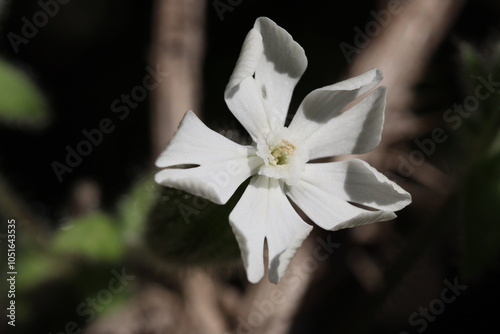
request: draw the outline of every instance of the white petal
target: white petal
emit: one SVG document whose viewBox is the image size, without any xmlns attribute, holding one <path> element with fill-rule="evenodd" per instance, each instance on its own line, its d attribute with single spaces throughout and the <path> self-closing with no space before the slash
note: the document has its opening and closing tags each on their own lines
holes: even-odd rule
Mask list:
<svg viewBox="0 0 500 334">
<path fill-rule="evenodd" d="M 346 111 L 341 113 L 334 117 L 303 141 L 304 145 L 308 147 L 310 159 L 314 159 L 347 154 L 360 154 L 368 152 L 374 149 L 380 142 L 383 127 L 386 93 L 386 87 L 379 87 L 362 101 Z"/>
<path fill-rule="evenodd" d="M 244 79 L 232 90 L 226 93 L 225 96 L 226 103 L 231 111 L 248 132 L 252 138 L 254 142 L 258 142 L 260 138 L 265 138 L 271 127 L 262 100 L 261 93 L 258 91 L 257 84 L 254 78 L 250 77 Z"/>
<path fill-rule="evenodd" d="M 295 211 L 285 195 L 280 181 L 263 176 L 256 176 L 251 179 L 250 184 L 230 215 L 229 220 L 235 234 L 241 250 L 243 260 L 247 273 L 248 280 L 253 283 L 257 282 L 264 276 L 264 262 L 263 257 L 264 239 L 267 239 L 269 258 L 269 279 L 273 282 L 277 282 L 283 276 L 288 265 L 296 250 L 311 231 L 312 227 L 304 222 Z"/>
<path fill-rule="evenodd" d="M 255 155 L 255 148 L 243 146 L 235 143 L 205 126 L 192 111 L 188 111 L 181 122 L 178 130 L 169 144 L 156 161 L 157 167 L 169 167 L 155 174 L 155 181 L 160 184 L 183 190 L 208 199 L 218 204 L 225 204 L 241 183 L 254 174 L 263 160 Z"/>
<path fill-rule="evenodd" d="M 253 96 L 257 91 L 269 125 L 273 129 L 283 126 L 285 121 L 292 94 L 295 87 L 307 66 L 307 59 L 301 46 L 283 29 L 267 18 L 262 17 L 257 19 L 253 28 L 248 34 L 245 40 L 237 63 L 225 91 L 225 98 L 229 108 L 247 130 L 254 139 L 260 135 L 261 139 L 266 133 L 266 129 L 256 132 L 259 128 L 252 124 L 253 113 L 257 113 L 256 117 L 260 118 L 262 111 L 258 110 L 238 109 L 237 105 L 248 104 L 248 96 Z M 241 83 L 250 78 L 254 82 L 251 92 L 243 92 L 236 94 L 238 90 L 248 89 L 248 84 L 244 87 L 240 87 Z M 234 102 L 233 99 L 246 98 L 244 101 Z M 245 114 L 250 112 L 250 116 Z"/>
<path fill-rule="evenodd" d="M 358 76 L 338 83 L 315 90 L 307 95 L 301 104 L 289 127 L 292 131 L 301 135 L 305 141 L 319 129 L 326 124 L 332 119 L 338 116 L 341 111 L 345 106 L 377 85 L 382 79 L 382 74 L 378 69 L 374 69 Z M 366 105 L 361 109 L 366 109 Z"/>
<path fill-rule="evenodd" d="M 392 212 L 402 209 L 411 202 L 411 195 L 363 161 L 356 159 L 330 163 L 307 164 L 301 179 L 296 184 L 287 187 L 287 194 L 317 225 L 329 230 L 337 230 L 343 228 L 356 226 L 379 221 L 391 220 L 397 216 Z M 381 211 L 371 211 L 356 207 L 348 203 L 347 201 L 375 208 Z"/>
</svg>

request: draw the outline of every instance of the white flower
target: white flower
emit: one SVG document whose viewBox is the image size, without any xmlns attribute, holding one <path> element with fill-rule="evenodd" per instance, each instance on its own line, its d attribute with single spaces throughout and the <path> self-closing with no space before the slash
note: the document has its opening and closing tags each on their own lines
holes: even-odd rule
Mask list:
<svg viewBox="0 0 500 334">
<path fill-rule="evenodd" d="M 175 136 L 156 162 L 157 167 L 166 167 L 155 175 L 156 183 L 190 192 L 219 204 L 225 204 L 241 184 L 251 176 L 250 184 L 228 218 L 238 241 L 249 282 L 258 282 L 264 275 L 264 243 L 267 239 L 269 266 L 269 279 L 275 283 L 281 278 L 297 249 L 313 227 L 303 221 L 290 202 L 295 203 L 311 220 L 324 229 L 335 230 L 396 218 L 395 212 L 412 202 L 409 194 L 366 163 L 358 159 L 324 163 L 307 163 L 311 160 L 330 156 L 365 153 L 376 147 L 380 142 L 386 91 L 385 87 L 380 87 L 345 112 L 341 112 L 348 104 L 373 88 L 383 79 L 380 71 L 375 69 L 351 79 L 315 90 L 305 97 L 289 126 L 284 126 L 293 90 L 306 68 L 307 60 L 304 51 L 286 31 L 267 18 L 257 18 L 254 26 L 245 39 L 240 56 L 225 91 L 225 100 L 230 110 L 249 133 L 253 141 L 251 146 L 242 146 L 209 129 L 190 110 L 186 113 Z M 377 210 L 368 210 L 351 204 L 356 203 Z"/>
</svg>

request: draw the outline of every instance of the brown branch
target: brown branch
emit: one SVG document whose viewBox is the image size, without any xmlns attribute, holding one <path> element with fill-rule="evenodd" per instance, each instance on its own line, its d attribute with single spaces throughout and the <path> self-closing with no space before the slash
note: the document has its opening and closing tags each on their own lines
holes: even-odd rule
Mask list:
<svg viewBox="0 0 500 334">
<path fill-rule="evenodd" d="M 192 110 L 199 113 L 201 104 L 201 79 L 204 50 L 204 40 L 205 8 L 206 0 L 157 0 L 156 5 L 156 21 L 154 27 L 153 62 L 161 71 L 170 73 L 154 92 L 153 100 L 152 129 L 152 137 L 153 153 L 155 157 L 162 151 L 175 132 L 181 119 L 187 110 Z"/>
<path fill-rule="evenodd" d="M 414 88 L 421 78 L 432 56 L 450 29 L 465 0 L 425 0 L 405 1 L 403 10 L 399 14 L 395 15 L 379 37 L 373 40 L 354 62 L 350 71 L 350 76 L 361 73 L 374 67 L 380 68 L 384 74 L 384 80 L 382 84 L 388 88 L 388 92 L 385 123 L 380 146 L 375 150 L 361 157 L 381 171 L 398 171 L 401 157 L 407 159 L 411 151 L 403 143 L 440 126 L 439 119 L 417 117 L 410 108 L 416 96 Z M 353 319 L 363 316 L 366 322 L 378 312 L 386 297 L 401 281 L 405 273 L 409 272 L 414 262 L 421 258 L 421 253 L 416 253 L 418 249 L 408 246 L 403 253 L 398 255 L 398 261 L 385 254 L 382 263 L 393 263 L 390 270 L 384 270 L 368 260 L 362 269 L 358 261 L 353 271 L 362 284 L 372 277 L 380 279 L 382 273 L 383 284 L 376 286 L 363 284 L 368 291 L 378 291 L 353 317 L 346 320 L 344 325 L 354 333 L 362 333 L 366 324 L 350 324 Z M 413 180 L 400 184 L 412 193 L 414 205 L 426 208 L 426 214 L 435 215 L 444 205 L 455 187 L 456 178 L 448 176 L 426 160 L 414 167 L 409 176 Z M 398 240 L 394 233 L 383 233 L 379 231 L 388 225 L 376 224 L 372 226 L 365 226 L 354 229 L 351 233 L 352 237 L 363 236 L 363 230 L 368 229 L 367 236 L 385 236 L 385 240 L 380 241 L 387 254 L 397 254 L 399 246 L 391 245 L 391 241 Z M 433 273 L 437 280 L 442 274 L 439 268 L 430 267 L 429 271 Z M 422 235 L 426 240 L 419 240 L 421 244 L 427 244 L 431 238 L 427 229 Z M 402 259 L 407 260 L 406 267 L 393 265 Z M 369 259 L 358 254 L 350 254 L 348 258 Z M 366 243 L 370 243 L 370 238 L 365 237 Z M 438 234 L 437 228 L 431 232 Z M 422 213 L 421 220 L 426 216 Z"/>
<path fill-rule="evenodd" d="M 190 315 L 191 324 L 195 329 L 195 333 L 204 333 L 208 334 L 215 333 L 226 333 L 227 329 L 227 325 L 222 314 L 220 306 L 218 293 L 215 281 L 205 272 L 201 269 L 197 269 L 193 268 L 187 272 L 183 285 L 185 305 L 185 312 Z"/>
<path fill-rule="evenodd" d="M 154 63 L 160 71 L 169 73 L 154 92 L 152 122 L 152 143 L 154 156 L 159 155 L 174 134 L 183 116 L 187 110 L 192 110 L 199 114 L 201 109 L 201 103 L 202 67 L 204 55 L 204 36 L 205 10 L 206 0 L 157 0 L 156 5 L 156 21 L 154 27 L 154 36 L 153 53 Z M 188 272 L 183 283 L 184 310 L 188 323 L 184 332 L 209 333 L 225 333 L 226 325 L 218 304 L 215 283 L 211 278 L 200 270 L 194 269 Z"/>
<path fill-rule="evenodd" d="M 249 287 L 248 291 L 244 297 L 242 308 L 238 323 L 241 329 L 236 328 L 236 332 L 246 330 L 256 334 L 284 334 L 289 332 L 293 318 L 297 311 L 312 279 L 314 270 L 304 270 L 294 269 L 301 267 L 309 260 L 314 261 L 317 266 L 320 264 L 312 257 L 314 243 L 310 236 L 304 242 L 295 255 L 288 267 L 287 272 L 278 284 L 271 283 L 266 276 L 257 284 Z"/>
<path fill-rule="evenodd" d="M 375 67 L 381 69 L 384 75 L 383 85 L 388 87 L 388 93 L 385 126 L 382 144 L 388 144 L 399 140 L 402 132 L 398 130 L 402 123 L 406 123 L 405 131 L 410 128 L 408 121 L 412 122 L 414 127 L 420 127 L 423 121 L 417 118 L 411 113 L 410 106 L 415 96 L 413 89 L 418 82 L 431 57 L 446 35 L 466 0 L 410 0 L 405 2 L 399 14 L 394 14 L 393 18 L 383 32 L 368 45 L 353 62 L 350 72 L 350 76 L 356 75 Z"/>
<path fill-rule="evenodd" d="M 404 4 L 399 14 L 394 14 L 390 23 L 381 34 L 368 45 L 353 62 L 350 72 L 351 76 L 375 67 L 380 68 L 384 74 L 384 80 L 382 84 L 388 88 L 388 92 L 385 123 L 381 143 L 377 149 L 361 157 L 366 160 L 377 168 L 387 170 L 388 165 L 395 166 L 399 164 L 398 157 L 402 155 L 407 159 L 409 152 L 400 152 L 395 154 L 392 145 L 411 139 L 430 131 L 439 125 L 439 119 L 424 117 L 418 117 L 412 113 L 411 106 L 415 98 L 414 87 L 418 82 L 433 54 L 446 35 L 466 0 L 422 0 L 416 1 L 408 0 Z M 413 178 L 424 184 L 436 193 L 446 196 L 453 187 L 453 180 L 426 162 L 421 166 L 417 166 Z"/>
</svg>

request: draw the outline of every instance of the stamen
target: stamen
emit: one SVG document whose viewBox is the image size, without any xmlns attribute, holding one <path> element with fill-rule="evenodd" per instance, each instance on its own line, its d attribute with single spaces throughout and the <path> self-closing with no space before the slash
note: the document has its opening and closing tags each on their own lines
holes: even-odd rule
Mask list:
<svg viewBox="0 0 500 334">
<path fill-rule="evenodd" d="M 283 165 L 288 163 L 288 157 L 295 152 L 296 147 L 291 143 L 285 139 L 281 139 L 282 145 L 276 146 L 271 149 L 271 154 L 274 159 L 270 161 L 272 165 L 278 166 Z"/>
</svg>

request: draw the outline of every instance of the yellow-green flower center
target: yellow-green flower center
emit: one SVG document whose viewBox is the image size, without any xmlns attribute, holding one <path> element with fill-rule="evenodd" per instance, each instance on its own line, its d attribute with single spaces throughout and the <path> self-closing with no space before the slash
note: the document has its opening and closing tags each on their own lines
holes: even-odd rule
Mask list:
<svg viewBox="0 0 500 334">
<path fill-rule="evenodd" d="M 270 152 L 273 158 L 270 162 L 271 164 L 275 166 L 279 166 L 287 164 L 289 156 L 293 154 L 296 148 L 293 144 L 288 141 L 282 138 L 281 142 L 277 145 L 271 148 Z"/>
</svg>

